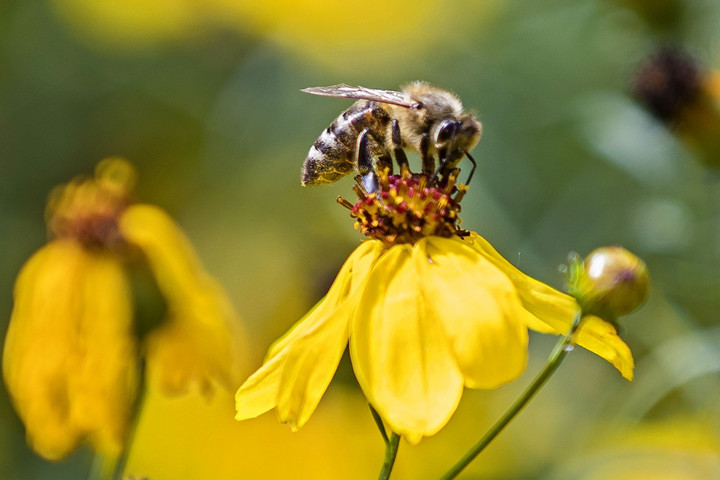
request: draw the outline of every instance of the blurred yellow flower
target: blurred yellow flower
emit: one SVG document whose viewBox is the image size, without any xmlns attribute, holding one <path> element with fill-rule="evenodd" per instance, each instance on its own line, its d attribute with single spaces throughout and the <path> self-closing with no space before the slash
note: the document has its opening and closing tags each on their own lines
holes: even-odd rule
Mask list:
<svg viewBox="0 0 720 480">
<path fill-rule="evenodd" d="M 220 22 L 242 31 L 268 38 L 289 50 L 296 52 L 333 70 L 344 69 L 366 74 L 368 64 L 378 69 L 383 65 L 397 66 L 410 61 L 412 57 L 440 45 L 446 46 L 454 41 L 461 42 L 495 18 L 495 12 L 502 8 L 502 2 L 493 1 L 473 2 L 461 2 L 429 0 L 401 0 L 390 2 L 379 0 L 365 0 L 361 5 L 339 0 L 279 0 L 271 2 L 246 2 L 230 0 L 201 0 L 206 2 Z"/>
<path fill-rule="evenodd" d="M 132 334 L 132 308 L 129 284 L 121 266 L 113 257 L 104 252 L 87 250 L 72 240 L 60 239 L 50 243 L 34 255 L 22 269 L 15 286 L 15 304 L 6 338 L 3 359 L 3 374 L 9 391 L 19 415 L 25 424 L 30 445 L 41 455 L 50 459 L 58 459 L 70 452 L 82 438 L 88 437 L 95 448 L 106 454 L 114 454 L 120 450 L 131 414 L 137 383 L 136 342 Z"/>
<path fill-rule="evenodd" d="M 410 59 L 407 46 L 411 46 L 412 54 L 417 55 L 437 45 L 445 46 L 453 42 L 461 42 L 492 20 L 503 3 L 498 1 L 466 2 L 423 0 L 386 2 L 381 0 L 366 0 L 360 5 L 343 1 L 293 0 L 278 0 L 270 2 L 256 2 L 229 0 L 134 0 L 122 2 L 101 2 L 90 0 L 52 0 L 55 9 L 70 28 L 93 47 L 131 52 L 189 40 L 201 41 L 211 31 L 234 31 L 251 38 L 265 39 L 312 60 L 324 63 L 327 68 L 365 71 L 370 63 L 375 69 L 383 65 L 397 65 Z"/>
<path fill-rule="evenodd" d="M 611 432 L 596 434 L 592 446 L 585 452 L 580 452 L 564 465 L 560 465 L 552 473 L 551 478 L 561 480 L 602 480 L 611 478 L 615 480 L 696 480 L 715 479 L 720 477 L 720 438 L 718 434 L 716 418 L 712 414 L 698 415 L 689 416 L 679 415 L 662 420 L 644 421 L 630 428 L 615 429 Z"/>
<path fill-rule="evenodd" d="M 280 420 L 297 430 L 308 420 L 328 386 L 348 342 L 354 371 L 367 399 L 391 429 L 413 444 L 437 432 L 446 424 L 458 406 L 464 387 L 492 389 L 518 378 L 525 369 L 527 358 L 528 326 L 546 332 L 566 333 L 580 309 L 574 299 L 522 274 L 499 255 L 482 237 L 458 228 L 457 201 L 465 192 L 454 187 L 454 178 L 443 186 L 429 186 L 427 177 L 405 173 L 401 177 L 380 175 L 381 192 L 369 194 L 357 190 L 361 199 L 352 209 L 358 228 L 373 238 L 364 242 L 349 256 L 325 298 L 269 349 L 264 365 L 241 386 L 236 395 L 237 420 L 249 419 L 276 407 Z M 632 356 L 623 342 L 603 325 L 587 324 L 577 341 L 616 364 L 627 377 L 632 373 Z"/>
<path fill-rule="evenodd" d="M 118 50 L 132 51 L 156 47 L 201 33 L 205 17 L 201 0 L 128 0 L 121 2 L 97 2 L 86 0 L 55 0 L 53 3 L 57 12 L 75 31 L 88 39 L 93 46 L 111 47 Z"/>
<path fill-rule="evenodd" d="M 215 383 L 231 386 L 239 368 L 238 343 L 242 337 L 232 309 L 220 288 L 204 271 L 184 235 L 166 213 L 151 205 L 128 204 L 136 177 L 131 164 L 115 157 L 99 163 L 94 178 L 80 178 L 56 189 L 48 202 L 47 221 L 53 239 L 25 263 L 15 285 L 15 301 L 3 355 L 3 373 L 11 398 L 27 430 L 28 443 L 41 455 L 50 459 L 61 459 L 86 438 L 102 454 L 113 457 L 121 451 L 132 419 L 139 376 L 139 359 L 144 349 L 150 382 L 167 392 L 181 392 L 195 384 L 207 394 Z M 133 329 L 133 302 L 126 264 L 136 259 L 148 265 L 166 301 L 168 318 L 146 337 L 143 348 Z"/>
</svg>

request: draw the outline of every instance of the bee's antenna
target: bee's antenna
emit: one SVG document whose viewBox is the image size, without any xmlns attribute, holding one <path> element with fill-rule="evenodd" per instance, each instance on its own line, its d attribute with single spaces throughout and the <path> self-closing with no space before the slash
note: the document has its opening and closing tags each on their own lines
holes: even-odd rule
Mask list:
<svg viewBox="0 0 720 480">
<path fill-rule="evenodd" d="M 466 182 L 466 185 L 470 185 L 469 184 L 474 173 L 477 167 L 477 164 L 473 157 L 466 151 L 465 154 L 467 157 L 471 162 L 473 166 Z"/>
</svg>

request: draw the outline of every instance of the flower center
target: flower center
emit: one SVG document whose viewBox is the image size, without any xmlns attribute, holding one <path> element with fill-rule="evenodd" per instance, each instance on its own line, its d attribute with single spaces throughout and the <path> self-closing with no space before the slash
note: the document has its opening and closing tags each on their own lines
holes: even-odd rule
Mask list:
<svg viewBox="0 0 720 480">
<path fill-rule="evenodd" d="M 338 202 L 351 210 L 351 217 L 356 219 L 355 227 L 368 237 L 381 240 L 389 246 L 400 243 L 414 243 L 423 237 L 432 236 L 450 237 L 467 235 L 467 231 L 460 228 L 460 202 L 466 191 L 468 186 L 455 184 L 456 178 L 453 174 L 442 184 L 436 184 L 429 175 L 411 173 L 408 169 L 404 169 L 400 175 L 390 175 L 387 170 L 378 173 L 379 191 L 370 193 L 365 190 L 360 181 L 353 187 L 359 199 L 354 205 L 343 198 L 338 198 Z"/>
<path fill-rule="evenodd" d="M 49 200 L 46 214 L 48 227 L 52 235 L 57 238 L 71 238 L 88 247 L 99 247 L 112 248 L 122 243 L 118 222 L 121 215 L 128 204 L 128 198 L 134 183 L 134 171 L 128 163 L 121 159 L 111 158 L 99 163 L 95 176 L 91 178 L 78 178 L 65 185 L 56 188 L 52 193 Z"/>
</svg>

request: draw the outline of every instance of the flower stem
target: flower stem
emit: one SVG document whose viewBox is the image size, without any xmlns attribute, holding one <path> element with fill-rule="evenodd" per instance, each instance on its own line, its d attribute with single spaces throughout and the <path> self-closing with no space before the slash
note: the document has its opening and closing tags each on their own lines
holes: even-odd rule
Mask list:
<svg viewBox="0 0 720 480">
<path fill-rule="evenodd" d="M 113 471 L 115 466 L 114 462 L 95 451 L 91 468 L 88 476 L 88 480 L 112 480 Z"/>
<path fill-rule="evenodd" d="M 371 412 L 372 417 L 375 422 L 386 445 L 390 442 L 389 437 L 388 439 L 387 433 L 382 420 L 378 413 L 371 404 L 368 404 Z"/>
<path fill-rule="evenodd" d="M 452 480 L 488 445 L 522 410 L 555 372 L 569 352 L 573 350 L 574 342 L 574 335 L 580 324 L 581 317 L 579 313 L 573 322 L 569 332 L 558 342 L 549 357 L 544 367 L 530 384 L 503 415 L 479 441 L 446 473 L 439 480 Z"/>
<path fill-rule="evenodd" d="M 392 431 L 389 440 L 386 444 L 386 448 L 385 457 L 382 469 L 379 476 L 379 480 L 388 480 L 392 471 L 397 453 L 399 445 L 400 436 Z"/>
<path fill-rule="evenodd" d="M 146 398 L 147 388 L 145 374 L 145 364 L 143 360 L 139 364 L 139 372 L 140 380 L 132 418 L 128 434 L 119 457 L 116 462 L 112 479 L 115 480 L 122 480 L 125 476 L 125 472 L 131 448 L 136 438 L 137 431 L 140 418 Z"/>
</svg>

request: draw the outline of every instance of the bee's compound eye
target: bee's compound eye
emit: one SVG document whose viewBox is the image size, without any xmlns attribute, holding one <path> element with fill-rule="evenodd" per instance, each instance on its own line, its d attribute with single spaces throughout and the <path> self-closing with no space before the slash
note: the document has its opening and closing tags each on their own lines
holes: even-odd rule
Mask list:
<svg viewBox="0 0 720 480">
<path fill-rule="evenodd" d="M 458 130 L 460 123 L 459 121 L 449 120 L 445 120 L 440 123 L 436 132 L 435 144 L 444 144 L 451 140 L 454 136 Z"/>
</svg>

